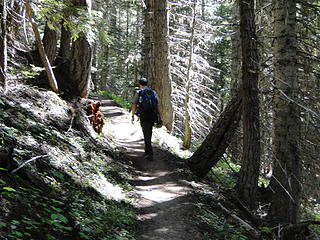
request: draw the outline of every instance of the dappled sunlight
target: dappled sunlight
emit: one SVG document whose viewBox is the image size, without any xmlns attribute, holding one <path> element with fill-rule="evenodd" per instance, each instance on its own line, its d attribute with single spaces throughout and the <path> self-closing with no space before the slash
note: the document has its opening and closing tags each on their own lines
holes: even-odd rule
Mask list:
<svg viewBox="0 0 320 240">
<path fill-rule="evenodd" d="M 137 198 L 133 204 L 139 211 L 137 218 L 142 221 L 140 233 L 137 239 L 141 240 L 158 239 L 180 239 L 182 231 L 188 239 L 201 239 L 198 232 L 194 228 L 190 227 L 190 212 L 192 212 L 193 206 L 190 202 L 190 196 L 191 188 L 187 181 L 181 181 L 181 177 L 174 164 L 177 157 L 170 153 L 175 153 L 184 158 L 191 156 L 191 152 L 182 150 L 181 148 L 182 142 L 175 137 L 170 135 L 165 127 L 158 128 L 154 128 L 152 139 L 154 155 L 153 156 L 154 161 L 149 161 L 145 158 L 144 149 L 144 140 L 140 124 L 137 116 L 132 124 L 131 118 L 128 112 L 123 113 L 124 109 L 118 110 L 112 106 L 112 107 L 101 108 L 106 119 L 104 129 L 104 133 L 110 137 L 117 147 L 121 149 L 132 162 L 135 169 L 135 178 L 131 180 L 131 184 L 135 187 L 135 191 Z"/>
<path fill-rule="evenodd" d="M 104 175 L 100 174 L 95 174 L 91 176 L 91 180 L 89 180 L 89 184 L 100 193 L 105 197 L 109 199 L 117 200 L 121 200 L 125 199 L 125 195 L 123 192 L 122 188 L 109 182 L 105 177 Z"/>
<path fill-rule="evenodd" d="M 170 134 L 164 126 L 160 128 L 154 128 L 153 133 L 153 142 L 157 143 L 161 146 L 163 146 L 167 148 L 172 152 L 173 152 L 183 158 L 188 158 L 193 154 L 192 152 L 188 150 L 184 150 L 181 148 L 183 143 L 182 140 Z"/>
<path fill-rule="evenodd" d="M 155 179 L 156 179 L 156 177 L 146 176 L 138 176 L 138 179 L 144 181 L 149 181 Z"/>
<path fill-rule="evenodd" d="M 157 179 L 157 178 L 165 176 L 169 174 L 169 172 L 167 171 L 158 170 L 153 172 L 152 173 L 153 179 Z M 150 173 L 144 173 L 147 174 L 148 176 L 152 176 L 148 174 Z M 140 179 L 140 177 L 137 178 Z"/>
<path fill-rule="evenodd" d="M 107 119 L 105 127 L 105 132 L 106 130 L 107 135 L 110 135 L 118 141 L 123 141 L 123 143 L 138 141 L 143 141 L 143 137 L 141 129 L 139 124 L 136 122 L 132 124 L 129 119 L 128 113 L 126 113 L 121 116 L 116 118 L 112 117 Z M 105 114 L 104 111 L 103 114 Z"/>
<path fill-rule="evenodd" d="M 150 200 L 154 202 L 154 204 L 169 201 L 177 197 L 184 195 L 186 191 L 186 189 L 174 183 L 165 183 L 165 187 L 164 188 L 164 184 L 161 184 L 149 186 L 137 186 L 137 193 L 142 197 L 146 199 Z"/>
</svg>

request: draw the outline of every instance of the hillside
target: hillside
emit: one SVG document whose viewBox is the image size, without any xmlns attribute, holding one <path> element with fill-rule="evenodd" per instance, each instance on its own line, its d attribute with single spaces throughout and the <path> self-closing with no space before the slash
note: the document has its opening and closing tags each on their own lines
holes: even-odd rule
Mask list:
<svg viewBox="0 0 320 240">
<path fill-rule="evenodd" d="M 64 101 L 57 94 L 46 90 L 15 83 L 9 87 L 8 93 L 0 96 L 1 141 L 0 196 L 0 239 L 155 239 L 270 239 L 263 237 L 266 231 L 260 232 L 244 222 L 236 218 L 224 206 L 245 218 L 235 205 L 232 191 L 221 186 L 217 186 L 201 181 L 195 177 L 185 168 L 184 159 L 177 156 L 192 154 L 179 150 L 179 141 L 168 134 L 164 128 L 154 130 L 154 138 L 155 160 L 151 162 L 143 159 L 143 141 L 139 123 L 130 124 L 128 116 L 128 112 L 110 100 L 98 95 L 92 96 L 92 101 L 100 100 L 102 104 L 101 110 L 104 115 L 105 124 L 103 133 L 99 135 L 93 131 L 86 118 L 84 110 L 88 101 L 84 99 L 71 102 Z"/>
</svg>

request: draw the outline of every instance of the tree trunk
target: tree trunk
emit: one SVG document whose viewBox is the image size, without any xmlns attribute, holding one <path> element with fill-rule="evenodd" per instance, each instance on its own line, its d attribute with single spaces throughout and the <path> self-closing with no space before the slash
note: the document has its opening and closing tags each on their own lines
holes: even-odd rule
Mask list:
<svg viewBox="0 0 320 240">
<path fill-rule="evenodd" d="M 102 56 L 98 66 L 99 71 L 101 71 L 100 84 L 100 89 L 103 90 L 108 90 L 107 87 L 107 81 L 109 77 L 109 70 L 110 62 L 109 58 L 110 54 L 110 48 L 109 44 L 101 44 L 101 46 Z M 111 6 L 110 8 L 109 0 L 105 0 L 104 3 L 105 8 L 103 12 L 103 17 L 104 19 L 108 19 L 111 22 L 113 15 L 111 12 Z M 112 28 L 112 26 L 109 27 Z"/>
<path fill-rule="evenodd" d="M 32 11 L 29 4 L 28 0 L 24 0 L 25 5 L 27 14 L 28 14 L 34 32 L 37 45 L 42 62 L 46 70 L 47 76 L 48 76 L 49 84 L 53 91 L 58 92 L 58 88 L 56 80 L 49 61 L 45 53 L 44 48 L 41 42 L 40 35 L 36 24 L 33 19 L 32 15 Z"/>
<path fill-rule="evenodd" d="M 237 188 L 240 197 L 250 208 L 254 206 L 257 189 L 260 163 L 260 142 L 259 106 L 258 89 L 258 57 L 255 21 L 254 6 L 254 0 L 240 0 L 240 32 L 242 43 L 242 90 L 243 112 L 243 148 L 242 163 Z"/>
<path fill-rule="evenodd" d="M 71 55 L 70 72 L 70 80 L 74 89 L 72 92 L 74 96 L 79 96 L 83 98 L 86 98 L 88 94 L 90 84 L 90 80 L 92 56 L 92 51 L 91 46 L 86 37 L 82 32 L 79 37 L 72 45 Z"/>
<path fill-rule="evenodd" d="M 155 78 L 154 80 L 155 74 L 154 69 L 155 65 L 154 60 L 154 48 L 153 27 L 153 21 L 154 15 L 153 0 L 146 0 L 145 3 L 144 18 L 145 16 L 144 22 L 145 20 L 144 37 L 144 76 L 148 79 L 150 87 L 155 88 Z"/>
<path fill-rule="evenodd" d="M 170 64 L 169 57 L 169 46 L 168 42 L 169 30 L 169 19 L 168 0 L 158 0 L 154 2 L 154 42 L 155 50 L 154 54 L 155 68 L 155 89 L 157 92 L 161 101 L 160 104 L 160 109 L 163 123 L 167 128 L 170 132 L 172 130 L 173 120 L 173 112 L 171 91 L 171 78 L 169 68 Z"/>
<path fill-rule="evenodd" d="M 191 144 L 191 140 L 192 134 L 190 124 L 190 116 L 188 107 L 190 98 L 189 93 L 190 95 L 190 90 L 192 86 L 192 83 L 190 74 L 192 66 L 192 62 L 194 46 L 194 34 L 196 18 L 196 0 L 194 0 L 193 11 L 193 19 L 191 28 L 190 43 L 190 48 L 189 52 L 190 52 L 188 65 L 187 69 L 186 80 L 187 84 L 186 85 L 186 93 L 184 105 L 185 111 L 185 132 L 183 144 L 183 148 L 185 149 L 189 149 Z"/>
<path fill-rule="evenodd" d="M 188 163 L 192 172 L 193 172 L 200 177 L 204 177 L 211 169 L 220 159 L 225 151 L 234 135 L 235 131 L 238 126 L 241 116 L 242 110 L 242 100 L 239 93 L 233 95 L 231 100 L 226 107 L 215 124 L 213 126 L 209 134 L 199 148 L 195 152 L 191 158 L 189 158 Z"/>
<path fill-rule="evenodd" d="M 129 3 L 128 1 L 126 4 L 126 48 L 125 46 L 126 50 L 125 58 L 128 59 L 130 52 L 129 34 L 129 19 L 133 16 L 130 16 Z M 125 64 L 126 64 L 126 79 L 129 79 L 129 66 L 130 64 L 128 60 Z"/>
<path fill-rule="evenodd" d="M 242 77 L 242 70 L 241 72 L 242 66 L 242 59 L 241 52 L 242 52 L 240 36 L 240 29 L 238 24 L 236 24 L 239 20 L 239 5 L 237 4 L 233 4 L 235 5 L 233 11 L 232 11 L 234 15 L 233 17 L 233 21 L 235 24 L 233 28 L 233 30 L 234 34 L 232 34 L 231 39 L 232 49 L 231 70 L 231 94 L 235 93 L 235 91 L 239 88 L 240 84 L 240 81 Z"/>
<path fill-rule="evenodd" d="M 52 65 L 55 59 L 57 46 L 57 33 L 56 31 L 51 29 L 48 27 L 48 23 L 46 22 L 45 30 L 44 31 L 44 35 L 42 40 L 45 52 L 47 56 L 50 63 Z"/>
<path fill-rule="evenodd" d="M 271 186 L 274 192 L 270 210 L 270 215 L 281 222 L 292 223 L 296 223 L 299 218 L 300 197 L 301 187 L 299 183 L 301 175 L 301 162 L 299 154 L 299 132 L 300 128 L 299 117 L 297 106 L 294 101 L 298 98 L 297 69 L 297 47 L 296 24 L 296 0 L 278 0 L 273 1 L 274 31 L 274 76 L 276 88 L 276 94 L 274 98 L 275 106 L 275 153 L 273 177 L 271 182 Z"/>
<path fill-rule="evenodd" d="M 61 30 L 60 45 L 57 57 L 55 61 L 56 66 L 57 65 L 61 63 L 65 63 L 71 59 L 69 59 L 70 55 L 71 36 L 71 33 L 69 29 L 63 25 L 63 22 L 61 25 Z"/>
<path fill-rule="evenodd" d="M 3 88 L 5 92 L 6 90 L 6 79 L 7 59 L 7 28 L 6 24 L 7 18 L 7 9 L 6 11 L 7 6 L 6 1 L 8 0 L 2 0 L 2 2 L 0 5 L 0 11 L 2 15 L 2 17 L 0 21 L 0 84 Z"/>
<path fill-rule="evenodd" d="M 79 33 L 79 38 L 72 43 L 71 55 L 70 70 L 70 79 L 73 90 L 71 93 L 74 96 L 79 96 L 85 99 L 88 95 L 91 78 L 92 50 L 91 45 L 83 32 Z M 90 7 L 91 5 L 90 1 L 79 0 L 77 6 L 82 6 L 86 7 L 89 15 L 91 11 Z"/>
<path fill-rule="evenodd" d="M 107 87 L 107 81 L 109 77 L 109 67 L 108 69 L 109 64 L 110 48 L 109 45 L 105 46 L 103 57 L 103 62 L 107 63 L 105 65 L 100 67 L 103 68 L 102 78 L 100 82 L 100 86 L 101 90 L 108 90 Z"/>
<path fill-rule="evenodd" d="M 234 3 L 232 14 L 233 12 L 233 20 L 234 24 L 233 29 L 234 34 L 232 34 L 231 39 L 232 48 L 231 67 L 231 81 L 230 85 L 231 89 L 231 95 L 233 95 L 239 87 L 242 76 L 241 67 L 242 69 L 241 47 L 240 32 L 240 28 L 238 24 L 239 20 L 239 5 Z M 242 135 L 240 132 L 239 128 L 238 128 L 228 148 L 228 152 L 232 162 L 237 163 L 235 162 L 240 162 L 241 157 L 242 153 Z"/>
</svg>

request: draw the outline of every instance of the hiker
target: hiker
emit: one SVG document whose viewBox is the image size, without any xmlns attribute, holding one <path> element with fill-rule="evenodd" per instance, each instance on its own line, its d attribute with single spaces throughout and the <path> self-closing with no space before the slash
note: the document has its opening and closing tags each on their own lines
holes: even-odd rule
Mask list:
<svg viewBox="0 0 320 240">
<path fill-rule="evenodd" d="M 160 111 L 159 107 L 160 101 L 155 91 L 147 86 L 148 82 L 147 78 L 141 78 L 139 81 L 139 90 L 135 94 L 132 101 L 132 123 L 134 120 L 134 116 L 137 109 L 137 114 L 140 119 L 140 124 L 144 135 L 145 151 L 146 159 L 152 161 L 153 159 L 153 151 L 151 143 L 152 133 L 152 129 L 154 124 L 162 125 L 162 119 L 161 121 Z"/>
</svg>

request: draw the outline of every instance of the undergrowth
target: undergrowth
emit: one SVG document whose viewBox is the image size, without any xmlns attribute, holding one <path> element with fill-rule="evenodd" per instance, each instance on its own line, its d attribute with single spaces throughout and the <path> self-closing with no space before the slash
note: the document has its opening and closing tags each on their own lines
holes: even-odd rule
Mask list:
<svg viewBox="0 0 320 240">
<path fill-rule="evenodd" d="M 215 182 L 222 185 L 223 186 L 228 188 L 232 188 L 235 187 L 237 179 L 237 173 L 238 173 L 240 169 L 240 165 L 238 165 L 232 162 L 227 159 L 223 159 L 218 162 L 211 170 L 208 174 L 207 173 L 206 179 L 211 182 Z"/>
<path fill-rule="evenodd" d="M 38 239 L 88 239 L 111 240 L 134 240 L 133 234 L 136 220 L 136 214 L 132 202 L 135 198 L 129 194 L 131 187 L 129 183 L 130 171 L 130 163 L 118 152 L 105 143 L 105 139 L 98 136 L 95 139 L 84 134 L 77 129 L 76 123 L 72 124 L 72 117 L 69 105 L 51 92 L 42 91 L 35 88 L 23 87 L 14 94 L 24 97 L 11 99 L 4 95 L 0 100 L 0 151 L 8 150 L 10 146 L 14 148 L 13 159 L 1 159 L 0 172 L 0 239 L 13 239 L 17 240 Z M 29 164 L 22 165 L 28 160 L 32 160 Z M 52 112 L 58 109 L 57 114 Z M 17 170 L 20 165 L 21 169 Z"/>
<path fill-rule="evenodd" d="M 18 176 L 11 177 L 9 173 L 1 174 L 0 182 L 2 210 L 5 215 L 1 217 L 0 224 L 0 235 L 1 239 L 102 239 L 133 239 L 128 230 L 134 224 L 135 214 L 133 209 L 129 202 L 108 200 L 104 198 L 92 189 L 83 187 L 76 183 L 71 179 L 57 172 L 54 175 L 55 168 L 47 175 L 57 187 L 47 185 L 45 189 L 40 189 L 35 186 L 31 186 Z M 2 168 L 2 172 L 7 171 Z"/>
<path fill-rule="evenodd" d="M 236 222 L 232 218 L 227 216 L 218 208 L 216 206 L 213 202 L 213 200 L 210 195 L 204 195 L 198 196 L 197 213 L 198 217 L 202 223 L 204 232 L 205 240 L 217 239 L 222 240 L 247 240 L 252 239 L 247 234 L 246 230 Z"/>
</svg>

